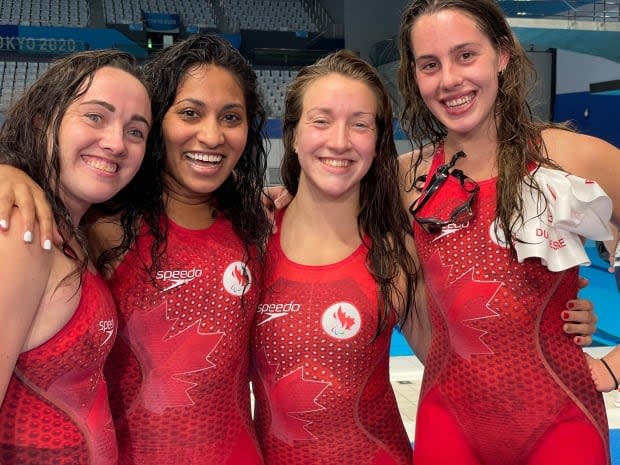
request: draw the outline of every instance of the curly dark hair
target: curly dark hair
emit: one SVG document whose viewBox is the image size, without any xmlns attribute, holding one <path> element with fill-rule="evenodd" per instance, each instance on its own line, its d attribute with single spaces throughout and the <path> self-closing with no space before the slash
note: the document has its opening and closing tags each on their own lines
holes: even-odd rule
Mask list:
<svg viewBox="0 0 620 465">
<path fill-rule="evenodd" d="M 150 87 L 134 57 L 118 50 L 99 50 L 74 53 L 57 61 L 28 88 L 23 96 L 16 101 L 7 112 L 5 121 L 0 131 L 1 162 L 18 167 L 26 173 L 41 186 L 46 195 L 63 240 L 62 249 L 66 256 L 79 261 L 78 273 L 86 268 L 87 252 L 86 240 L 78 225 L 73 223 L 70 215 L 59 194 L 60 182 L 59 142 L 58 137 L 61 122 L 69 106 L 89 90 L 96 72 L 103 67 L 111 67 L 119 69 L 137 78 L 144 86 L 150 96 Z M 132 202 L 132 188 L 128 185 L 114 197 Z M 83 253 L 79 254 L 70 244 L 76 238 Z"/>
<path fill-rule="evenodd" d="M 504 51 L 509 57 L 507 67 L 498 77 L 498 93 L 495 104 L 497 133 L 499 146 L 496 215 L 499 220 L 494 227 L 501 228 L 504 238 L 513 238 L 512 229 L 522 220 L 522 209 L 521 184 L 523 180 L 536 191 L 542 193 L 529 169 L 533 164 L 561 169 L 556 163 L 549 159 L 542 137 L 543 129 L 554 127 L 569 130 L 569 125 L 534 120 L 530 105 L 527 100 L 530 85 L 536 81 L 535 69 L 524 50 L 515 38 L 503 13 L 496 0 L 414 0 L 405 9 L 402 15 L 398 41 L 400 53 L 400 62 L 398 74 L 399 86 L 403 99 L 401 122 L 421 155 L 412 163 L 410 180 L 415 181 L 417 169 L 422 161 L 423 147 L 430 143 L 434 149 L 446 137 L 447 129 L 431 112 L 422 99 L 413 71 L 415 64 L 414 49 L 416 45 L 411 43 L 411 31 L 420 16 L 433 14 L 446 9 L 457 9 L 472 19 L 482 33 L 486 35 L 497 52 Z M 512 240 L 507 240 L 513 256 L 517 257 Z"/>
<path fill-rule="evenodd" d="M 174 102 L 177 91 L 191 71 L 200 65 L 216 65 L 232 73 L 243 91 L 249 125 L 246 145 L 243 153 L 230 176 L 213 194 L 215 210 L 230 219 L 235 233 L 242 239 L 249 260 L 257 259 L 263 260 L 266 242 L 271 232 L 271 223 L 264 210 L 261 199 L 264 185 L 267 162 L 266 141 L 263 131 L 266 118 L 266 112 L 259 94 L 256 75 L 248 61 L 228 41 L 213 34 L 197 34 L 164 49 L 147 61 L 144 67 L 145 73 L 153 88 L 152 104 L 153 112 L 153 124 L 147 148 L 149 159 L 144 163 L 133 181 L 133 185 L 139 186 L 142 209 L 139 213 L 154 240 L 151 250 L 151 265 L 148 271 L 152 277 L 159 268 L 166 249 L 167 226 L 162 220 L 165 215 L 164 193 L 166 188 L 163 180 L 166 155 L 165 142 L 162 123 L 165 115 Z M 115 250 L 101 258 L 101 263 L 108 263 L 120 256 Z M 125 250 L 127 244 L 122 244 L 118 252 Z"/>
<path fill-rule="evenodd" d="M 298 189 L 301 167 L 294 146 L 295 132 L 303 111 L 303 99 L 305 91 L 314 81 L 330 74 L 338 74 L 366 84 L 375 96 L 377 105 L 376 125 L 377 129 L 376 156 L 368 172 L 361 181 L 360 192 L 360 209 L 358 220 L 360 238 L 367 234 L 369 239 L 368 267 L 380 288 L 379 323 L 378 333 L 384 329 L 394 308 L 392 296 L 398 298 L 404 311 L 396 317 L 401 325 L 407 318 L 415 300 L 414 286 L 417 269 L 414 262 L 406 247 L 407 235 L 412 235 L 412 226 L 400 200 L 397 153 L 393 136 L 392 110 L 389 94 L 375 69 L 349 50 L 341 50 L 330 54 L 313 64 L 302 69 L 288 87 L 286 96 L 283 129 L 283 141 L 284 151 L 281 170 L 284 185 L 291 194 L 295 195 Z M 405 279 L 405 294 L 399 292 L 396 282 L 400 272 Z"/>
</svg>

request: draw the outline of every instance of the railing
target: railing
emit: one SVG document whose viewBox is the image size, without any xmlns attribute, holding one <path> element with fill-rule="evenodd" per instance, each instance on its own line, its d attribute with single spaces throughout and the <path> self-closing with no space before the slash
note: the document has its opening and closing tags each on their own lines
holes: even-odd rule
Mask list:
<svg viewBox="0 0 620 465">
<path fill-rule="evenodd" d="M 529 18 L 565 19 L 569 21 L 620 22 L 620 1 L 616 0 L 585 1 L 576 0 L 500 0 L 499 3 L 508 17 Z"/>
</svg>

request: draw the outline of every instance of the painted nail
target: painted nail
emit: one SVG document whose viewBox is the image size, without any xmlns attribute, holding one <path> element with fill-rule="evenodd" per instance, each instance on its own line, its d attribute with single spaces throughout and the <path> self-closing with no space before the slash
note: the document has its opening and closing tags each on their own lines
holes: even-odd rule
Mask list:
<svg viewBox="0 0 620 465">
<path fill-rule="evenodd" d="M 569 312 L 567 311 L 563 311 L 561 315 L 561 317 L 563 320 L 567 320 L 569 317 Z"/>
<path fill-rule="evenodd" d="M 573 302 L 568 302 L 567 304 L 567 308 L 569 309 L 573 309 L 575 307 L 575 303 Z"/>
<path fill-rule="evenodd" d="M 33 237 L 31 231 L 26 231 L 24 234 L 23 238 L 24 242 L 25 242 L 29 243 L 32 242 Z"/>
<path fill-rule="evenodd" d="M 52 245 L 50 240 L 48 239 L 44 241 L 43 248 L 45 250 L 50 250 L 52 249 Z"/>
<path fill-rule="evenodd" d="M 8 224 L 7 220 L 3 219 L 0 219 L 0 226 L 2 229 L 6 229 L 8 228 Z"/>
</svg>

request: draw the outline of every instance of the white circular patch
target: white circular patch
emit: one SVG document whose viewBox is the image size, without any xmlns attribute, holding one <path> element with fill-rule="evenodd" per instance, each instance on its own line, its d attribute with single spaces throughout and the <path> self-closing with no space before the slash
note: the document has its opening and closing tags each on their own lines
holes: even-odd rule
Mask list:
<svg viewBox="0 0 620 465">
<path fill-rule="evenodd" d="M 329 335 L 338 339 L 348 339 L 354 337 L 359 332 L 361 325 L 361 317 L 359 312 L 352 304 L 345 302 L 339 302 L 329 307 L 323 314 L 321 320 L 321 324 L 324 331 Z"/>
<path fill-rule="evenodd" d="M 224 273 L 223 278 L 223 285 L 225 290 L 229 293 L 236 296 L 241 296 L 248 292 L 251 286 L 252 282 L 250 271 L 245 263 L 238 261 L 229 264 Z"/>
</svg>

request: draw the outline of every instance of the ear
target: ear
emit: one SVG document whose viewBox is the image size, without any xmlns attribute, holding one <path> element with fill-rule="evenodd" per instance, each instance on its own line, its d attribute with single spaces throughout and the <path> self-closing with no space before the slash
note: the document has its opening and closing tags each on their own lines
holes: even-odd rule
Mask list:
<svg viewBox="0 0 620 465">
<path fill-rule="evenodd" d="M 503 73 L 506 68 L 508 65 L 510 60 L 510 56 L 509 52 L 505 49 L 504 48 L 500 48 L 499 53 L 499 74 Z"/>
</svg>

